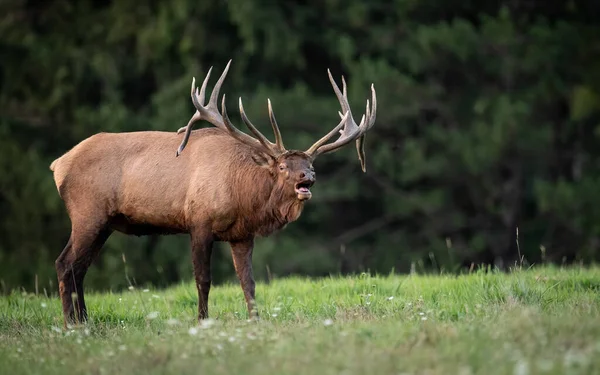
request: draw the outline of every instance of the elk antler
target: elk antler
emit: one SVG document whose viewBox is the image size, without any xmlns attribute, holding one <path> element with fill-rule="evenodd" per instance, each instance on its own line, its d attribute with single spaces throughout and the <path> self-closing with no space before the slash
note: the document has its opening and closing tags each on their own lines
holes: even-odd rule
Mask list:
<svg viewBox="0 0 600 375">
<path fill-rule="evenodd" d="M 356 139 L 356 145 L 357 151 L 363 172 L 366 172 L 364 146 L 364 140 L 367 132 L 374 124 L 376 117 L 376 110 L 377 106 L 375 89 L 373 84 L 371 85 L 372 99 L 372 106 L 369 105 L 369 100 L 367 100 L 366 111 L 362 117 L 359 125 L 357 125 L 353 118 L 347 96 L 347 86 L 344 78 L 342 75 L 343 90 L 341 93 L 328 68 L 329 78 L 344 113 L 338 112 L 342 120 L 335 128 L 322 138 L 313 144 L 306 152 L 313 160 L 319 155 L 325 153 L 334 151 Z M 324 144 L 330 139 L 339 131 L 341 135 L 335 142 L 328 144 Z"/>
<path fill-rule="evenodd" d="M 270 99 L 267 100 L 268 102 L 269 117 L 276 140 L 275 145 L 271 142 L 261 133 L 258 130 L 250 121 L 246 115 L 243 106 L 241 96 L 239 99 L 239 108 L 241 116 L 243 121 L 250 130 L 257 138 L 262 145 L 266 148 L 270 150 L 272 155 L 280 155 L 286 152 L 283 142 L 282 137 L 273 112 L 271 104 Z"/>
<path fill-rule="evenodd" d="M 244 143 L 254 147 L 264 148 L 267 153 L 275 157 L 286 151 L 283 144 L 280 131 L 278 127 L 271 106 L 269 99 L 268 103 L 270 120 L 276 137 L 276 144 L 272 143 L 250 123 L 243 109 L 242 103 L 240 97 L 240 110 L 242 118 L 247 126 L 258 139 L 254 138 L 234 127 L 227 115 L 225 103 L 225 94 L 223 94 L 221 109 L 222 115 L 218 110 L 217 100 L 221 86 L 229 69 L 231 59 L 214 87 L 211 96 L 207 105 L 204 105 L 206 87 L 211 73 L 212 67 L 209 70 L 199 91 L 195 84 L 195 78 L 193 78 L 191 88 L 191 97 L 196 111 L 185 127 L 178 129 L 177 134 L 185 131 L 185 136 L 177 151 L 177 157 L 181 154 L 187 143 L 194 123 L 200 120 L 205 120 L 228 133 L 235 138 Z"/>
</svg>

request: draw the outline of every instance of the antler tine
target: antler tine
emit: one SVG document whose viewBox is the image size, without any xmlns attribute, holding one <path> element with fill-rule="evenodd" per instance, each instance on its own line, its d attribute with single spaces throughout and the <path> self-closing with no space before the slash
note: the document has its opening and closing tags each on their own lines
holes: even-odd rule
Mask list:
<svg viewBox="0 0 600 375">
<path fill-rule="evenodd" d="M 349 105 L 347 105 L 346 98 L 346 89 L 345 80 L 343 80 L 343 85 L 344 93 L 340 92 L 340 90 L 333 77 L 329 69 L 327 69 L 329 79 L 331 83 L 335 93 L 341 105 L 344 112 L 346 112 L 350 110 Z"/>
<path fill-rule="evenodd" d="M 209 106 L 213 105 L 216 109 L 218 106 L 217 99 L 222 85 L 227 74 L 232 60 L 230 59 L 224 70 L 222 74 L 216 83 L 211 94 L 208 105 Z M 208 79 L 208 75 L 201 89 L 202 100 L 204 99 L 203 92 L 205 89 L 206 83 Z"/>
<path fill-rule="evenodd" d="M 176 153 L 176 156 L 179 156 L 187 144 L 190 136 L 192 127 L 194 123 L 202 118 L 201 114 L 197 109 L 196 111 L 186 126 L 181 128 L 177 130 L 177 134 L 179 134 L 185 130 L 184 138 L 181 143 Z M 195 77 L 193 77 L 191 87 L 191 93 L 190 93 L 193 103 L 195 99 L 195 91 L 198 91 L 195 87 Z M 209 76 L 212 69 L 211 67 L 204 82 L 203 87 L 207 81 Z M 195 102 L 194 104 L 195 108 L 196 106 Z"/>
<path fill-rule="evenodd" d="M 341 92 L 332 75 L 328 68 L 328 76 L 335 93 L 342 108 L 342 113 L 348 112 L 349 114 L 348 123 L 346 127 L 344 127 L 343 132 L 347 134 L 354 131 L 357 126 L 353 118 L 350 106 L 348 101 L 347 94 L 347 87 L 344 76 L 342 76 L 343 91 Z"/>
<path fill-rule="evenodd" d="M 188 127 L 192 126 L 193 123 L 201 119 L 201 115 L 196 109 L 196 111 L 190 120 L 189 120 L 187 125 L 178 129 L 176 134 L 179 134 L 184 131 L 188 129 Z M 191 92 L 190 94 L 193 102 L 194 99 L 194 92 L 198 90 L 196 89 L 195 88 L 195 77 L 193 77 L 191 87 Z M 208 72 L 207 77 L 210 75 L 210 70 L 213 68 L 211 67 Z M 184 139 L 186 144 L 187 142 L 187 138 L 189 138 L 189 135 Z M 182 145 L 185 146 L 185 144 Z"/>
<path fill-rule="evenodd" d="M 194 89 L 191 97 L 194 105 L 197 110 L 197 112 L 202 113 L 209 112 L 205 109 L 207 108 L 203 108 L 203 103 L 200 102 L 200 100 L 198 92 L 198 88 L 196 88 Z"/>
<path fill-rule="evenodd" d="M 362 171 L 366 173 L 366 157 L 364 147 L 366 136 L 366 131 L 370 129 L 374 124 L 376 118 L 377 102 L 375 90 L 373 84 L 371 85 L 372 99 L 372 104 L 370 112 L 370 116 L 368 116 L 368 123 L 365 131 L 356 141 L 356 148 Z"/>
<path fill-rule="evenodd" d="M 198 95 L 199 97 L 199 102 L 201 106 L 204 106 L 206 87 L 211 74 L 212 68 L 212 66 L 211 66 L 201 86 L 201 88 L 199 94 L 198 93 L 198 89 L 194 87 L 195 83 L 194 81 L 192 84 L 192 95 L 193 97 L 195 93 L 197 97 Z"/>
<path fill-rule="evenodd" d="M 273 144 L 251 123 L 245 112 L 243 106 L 242 99 L 243 98 L 239 97 L 239 109 L 242 120 L 252 133 L 256 136 L 258 140 L 262 145 L 268 149 L 272 149 Z"/>
<path fill-rule="evenodd" d="M 377 101 L 375 89 L 373 83 L 371 86 L 372 98 L 372 102 L 369 120 L 368 121 L 368 126 L 367 130 L 371 128 L 374 124 L 375 123 L 377 106 Z"/>
<path fill-rule="evenodd" d="M 280 152 L 285 152 L 285 148 L 280 130 L 277 123 L 272 107 L 270 99 L 267 99 L 268 105 L 269 118 L 270 120 L 275 137 L 276 142 L 275 145 Z"/>
<path fill-rule="evenodd" d="M 356 140 L 356 149 L 358 157 L 363 173 L 366 173 L 366 157 L 364 147 L 366 136 L 366 130 L 364 130 L 360 136 Z M 370 126 L 369 125 L 371 117 L 371 112 L 369 104 L 369 100 L 367 100 L 366 108 L 365 113 L 365 129 L 369 130 Z"/>
<path fill-rule="evenodd" d="M 227 113 L 226 106 L 226 94 L 223 94 L 221 104 L 221 108 L 222 116 L 224 121 L 223 121 L 226 127 L 229 132 L 234 134 L 237 132 L 235 131 L 242 133 L 234 127 L 229 118 Z"/>
</svg>

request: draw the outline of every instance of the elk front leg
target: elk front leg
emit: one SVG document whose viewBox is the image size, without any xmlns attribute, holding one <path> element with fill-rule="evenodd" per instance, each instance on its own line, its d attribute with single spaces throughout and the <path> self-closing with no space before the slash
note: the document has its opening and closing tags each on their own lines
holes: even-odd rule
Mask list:
<svg viewBox="0 0 600 375">
<path fill-rule="evenodd" d="M 198 294 L 198 320 L 200 320 L 208 318 L 208 300 L 211 283 L 211 259 L 213 240 L 212 234 L 203 232 L 198 232 L 192 235 L 192 258 L 194 273 Z"/>
<path fill-rule="evenodd" d="M 232 255 L 235 269 L 243 291 L 247 305 L 249 316 L 252 318 L 258 318 L 258 314 L 255 302 L 255 282 L 253 277 L 252 262 L 252 257 L 254 242 L 253 238 L 249 240 L 234 242 L 230 242 L 232 250 Z"/>
</svg>

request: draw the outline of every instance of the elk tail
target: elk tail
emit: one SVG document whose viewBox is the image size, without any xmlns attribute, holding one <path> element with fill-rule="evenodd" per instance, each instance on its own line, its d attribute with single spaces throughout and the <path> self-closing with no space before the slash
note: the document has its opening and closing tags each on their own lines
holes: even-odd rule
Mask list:
<svg viewBox="0 0 600 375">
<path fill-rule="evenodd" d="M 54 171 L 60 158 L 55 159 L 52 163 L 51 163 L 49 168 L 50 168 L 51 171 Z"/>
</svg>

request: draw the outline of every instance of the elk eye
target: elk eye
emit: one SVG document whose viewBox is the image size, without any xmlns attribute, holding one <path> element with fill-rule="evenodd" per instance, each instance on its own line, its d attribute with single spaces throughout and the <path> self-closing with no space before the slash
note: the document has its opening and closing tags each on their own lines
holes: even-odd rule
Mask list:
<svg viewBox="0 0 600 375">
<path fill-rule="evenodd" d="M 284 171 L 286 169 L 286 165 L 282 164 L 279 165 L 279 170 L 282 171 Z"/>
</svg>

